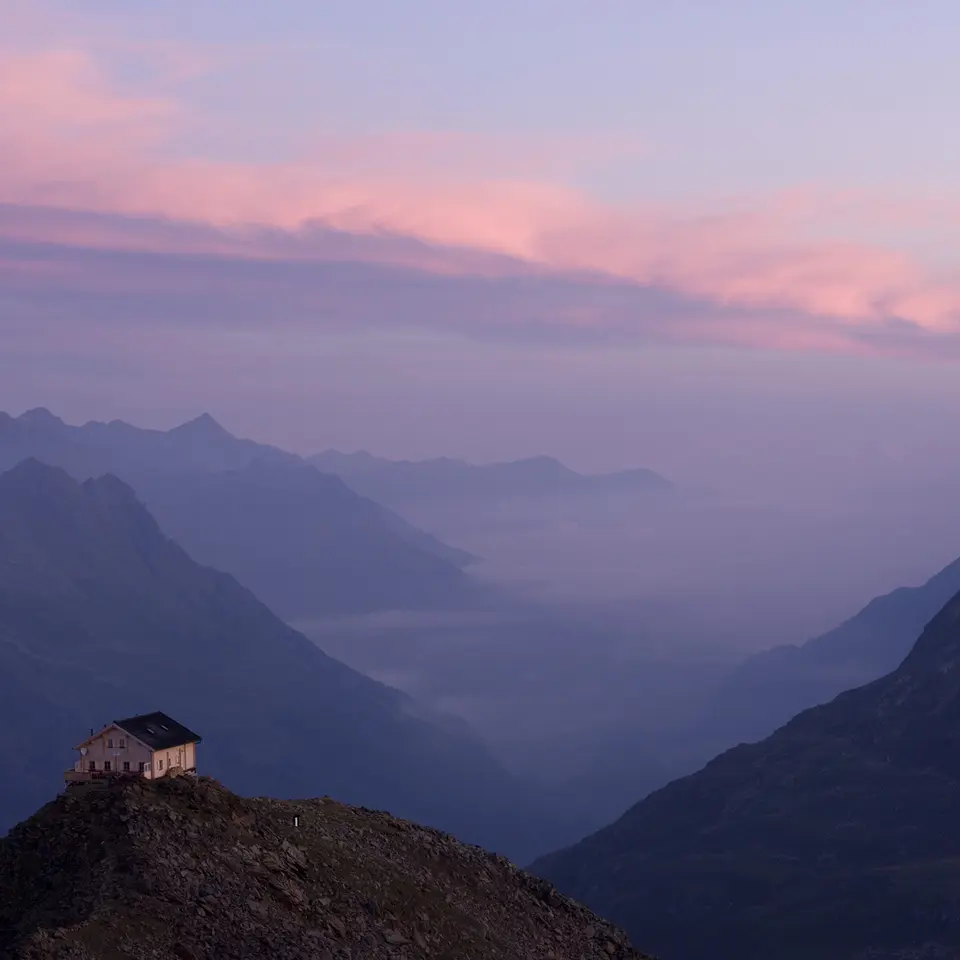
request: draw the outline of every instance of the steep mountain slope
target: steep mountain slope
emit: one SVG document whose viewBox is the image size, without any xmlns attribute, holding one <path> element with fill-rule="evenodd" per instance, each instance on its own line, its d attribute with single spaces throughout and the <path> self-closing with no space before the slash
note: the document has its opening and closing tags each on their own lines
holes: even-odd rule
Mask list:
<svg viewBox="0 0 960 960">
<path fill-rule="evenodd" d="M 559 960 L 642 960 L 622 933 L 502 859 L 463 845 L 440 833 L 381 814 L 325 800 L 290 802 L 239 799 L 212 780 L 117 783 L 101 791 L 72 789 L 0 840 L 0 958 L 92 960 L 103 958 L 209 960 L 418 957 L 435 956 L 458 960 L 514 960 L 519 957 Z"/>
<path fill-rule="evenodd" d="M 827 633 L 800 646 L 777 647 L 751 657 L 725 681 L 710 706 L 702 724 L 726 744 L 755 740 L 767 735 L 802 710 L 830 700 L 843 691 L 882 677 L 899 665 L 924 627 L 960 588 L 960 560 L 956 560 L 920 587 L 901 588 L 875 599 L 853 617 Z"/>
<path fill-rule="evenodd" d="M 27 460 L 0 477 L 0 769 L 4 770 L 0 804 L 0 829 L 38 805 L 56 789 L 80 733 L 118 717 L 161 708 L 205 737 L 201 767 L 243 792 L 271 791 L 283 795 L 331 793 L 347 801 L 383 807 L 452 830 L 462 837 L 521 858 L 525 850 L 542 849 L 559 825 L 542 803 L 511 777 L 470 737 L 430 722 L 407 696 L 352 671 L 287 626 L 230 576 L 198 565 L 175 543 L 166 538 L 130 488 L 111 476 L 78 484 L 63 471 Z"/>
<path fill-rule="evenodd" d="M 353 489 L 389 505 L 397 506 L 412 502 L 439 499 L 500 499 L 533 497 L 603 495 L 622 493 L 664 492 L 673 488 L 669 481 L 650 470 L 638 469 L 607 474 L 585 475 L 573 471 L 554 458 L 541 456 L 510 462 L 476 465 L 452 458 L 439 458 L 422 461 L 392 461 L 372 456 L 364 452 L 349 454 L 328 450 L 309 459 L 319 469 L 342 476 Z"/>
<path fill-rule="evenodd" d="M 740 746 L 720 756 L 696 774 L 668 785 L 630 810 L 619 821 L 573 847 L 538 861 L 534 869 L 564 890 L 632 930 L 643 930 L 646 945 L 676 960 L 717 958 L 717 944 L 737 960 L 789 960 L 807 956 L 825 960 L 896 960 L 956 957 L 960 952 L 960 917 L 956 896 L 960 883 L 960 834 L 956 827 L 960 798 L 960 597 L 953 597 L 929 625 L 902 665 L 892 674 L 802 714 L 761 743 Z"/>
<path fill-rule="evenodd" d="M 111 473 L 133 486 L 165 527 L 202 561 L 232 572 L 286 617 L 383 610 L 393 607 L 458 603 L 468 585 L 459 571 L 475 558 L 414 527 L 392 511 L 359 495 L 333 476 L 322 476 L 298 457 L 273 447 L 234 437 L 207 414 L 170 431 L 144 430 L 119 421 L 70 426 L 42 408 L 16 418 L 0 417 L 0 472 L 30 457 L 61 467 L 79 480 Z M 288 560 L 296 552 L 297 566 Z"/>
<path fill-rule="evenodd" d="M 232 573 L 273 609 L 290 620 L 316 613 L 351 613 L 388 608 L 405 609 L 452 605 L 469 600 L 472 586 L 458 565 L 410 541 L 414 528 L 401 537 L 385 521 L 382 507 L 350 490 L 339 477 L 321 473 L 307 464 L 275 465 L 257 461 L 242 470 L 184 476 L 174 483 L 146 478 L 141 485 L 144 497 L 161 526 L 199 561 Z"/>
</svg>

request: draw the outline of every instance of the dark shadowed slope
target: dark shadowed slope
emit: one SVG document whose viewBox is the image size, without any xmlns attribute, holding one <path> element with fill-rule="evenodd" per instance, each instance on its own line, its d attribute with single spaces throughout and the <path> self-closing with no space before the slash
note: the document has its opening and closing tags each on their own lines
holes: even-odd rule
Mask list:
<svg viewBox="0 0 960 960">
<path fill-rule="evenodd" d="M 292 802 L 241 799 L 210 780 L 118 783 L 101 792 L 70 791 L 0 840 L 0 958 L 74 960 L 181 958 L 185 960 L 322 960 L 333 957 L 378 960 L 435 956 L 455 960 L 516 960 L 521 957 L 560 960 L 643 960 L 619 931 L 506 861 L 409 822 L 323 800 Z"/>
<path fill-rule="evenodd" d="M 342 476 L 353 489 L 389 505 L 395 506 L 418 501 L 457 499 L 499 500 L 516 498 L 662 492 L 672 489 L 670 482 L 652 471 L 641 469 L 594 475 L 579 474 L 553 458 L 541 456 L 510 462 L 476 465 L 452 458 L 439 458 L 422 461 L 390 461 L 362 452 L 347 455 L 330 449 L 311 458 L 311 462 L 321 470 Z"/>
<path fill-rule="evenodd" d="M 459 836 L 517 856 L 546 844 L 557 823 L 540 803 L 504 772 L 475 740 L 422 719 L 410 698 L 346 668 L 282 622 L 231 576 L 197 565 L 177 544 L 166 538 L 130 488 L 111 476 L 79 483 L 60 470 L 29 460 L 0 477 L 0 771 L 0 822 L 5 828 L 55 792 L 80 733 L 116 718 L 161 708 L 204 736 L 201 767 L 240 791 L 298 795 L 332 794 L 347 801 L 380 807 L 450 829 Z"/>
<path fill-rule="evenodd" d="M 802 710 L 830 700 L 843 691 L 886 675 L 901 662 L 924 627 L 960 588 L 960 560 L 956 560 L 920 587 L 902 588 L 875 599 L 852 618 L 827 633 L 800 646 L 783 646 L 752 656 L 725 681 L 707 711 L 703 726 L 715 733 L 723 745 L 753 741 L 767 735 Z"/>
<path fill-rule="evenodd" d="M 16 418 L 0 417 L 0 471 L 30 457 L 61 467 L 79 480 L 110 472 L 133 486 L 168 531 L 200 559 L 233 573 L 286 617 L 385 610 L 395 606 L 434 606 L 461 602 L 467 583 L 458 571 L 475 558 L 412 526 L 395 513 L 356 494 L 335 477 L 322 475 L 299 457 L 269 446 L 234 437 L 207 414 L 170 431 L 144 430 L 119 421 L 70 426 L 42 408 Z M 291 576 L 291 563 L 278 558 L 287 542 L 298 563 Z"/>
<path fill-rule="evenodd" d="M 534 868 L 568 893 L 634 931 L 643 930 L 646 946 L 676 960 L 712 960 L 719 956 L 750 960 L 854 960 L 905 960 L 909 958 L 953 958 L 960 955 L 960 830 L 956 829 L 960 799 L 960 597 L 955 597 L 932 621 L 902 665 L 890 675 L 802 714 L 763 742 L 727 751 L 697 774 L 672 783 L 633 808 L 616 823 L 567 850 L 542 859 Z"/>
</svg>

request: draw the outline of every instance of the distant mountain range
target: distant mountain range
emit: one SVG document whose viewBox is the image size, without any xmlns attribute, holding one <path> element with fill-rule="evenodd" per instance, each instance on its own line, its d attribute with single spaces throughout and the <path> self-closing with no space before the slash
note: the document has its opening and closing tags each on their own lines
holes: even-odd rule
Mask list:
<svg viewBox="0 0 960 960">
<path fill-rule="evenodd" d="M 329 614 L 454 605 L 468 601 L 474 588 L 461 570 L 475 558 L 419 530 L 392 511 L 352 491 L 340 478 L 322 474 L 294 454 L 233 436 L 207 414 L 169 431 L 146 430 L 118 421 L 71 426 L 42 408 L 15 418 L 0 413 L 0 470 L 8 469 L 29 456 L 63 468 L 79 480 L 112 473 L 135 488 L 167 532 L 176 537 L 195 559 L 232 573 L 281 615 L 290 619 Z"/>
<path fill-rule="evenodd" d="M 417 501 L 455 499 L 500 500 L 516 498 L 566 497 L 664 493 L 674 488 L 670 481 L 651 470 L 639 469 L 602 474 L 586 475 L 575 472 L 554 458 L 539 456 L 510 462 L 474 465 L 458 459 L 438 458 L 419 461 L 393 461 L 374 456 L 364 451 L 347 454 L 330 449 L 309 459 L 318 469 L 341 476 L 354 490 L 394 507 Z"/>
<path fill-rule="evenodd" d="M 637 726 L 632 718 L 594 738 L 587 770 L 561 788 L 570 800 L 583 796 L 585 809 L 619 813 L 651 791 L 682 775 L 690 774 L 719 753 L 739 744 L 764 739 L 803 710 L 828 702 L 841 693 L 884 676 L 901 664 L 917 637 L 951 597 L 960 592 L 960 560 L 956 560 L 921 586 L 901 588 L 875 599 L 847 621 L 832 630 L 801 645 L 785 645 L 755 654 L 737 666 L 716 668 L 700 678 L 688 667 L 675 700 L 691 710 L 686 721 L 673 719 L 664 729 Z"/>
<path fill-rule="evenodd" d="M 652 951 L 675 960 L 712 960 L 719 956 L 750 960 L 867 960 L 946 960 L 960 955 L 960 915 L 955 894 L 960 885 L 960 832 L 956 829 L 960 797 L 960 596 L 953 597 L 931 622 L 901 666 L 891 674 L 799 715 L 766 740 L 727 751 L 694 775 L 675 781 L 632 808 L 620 820 L 571 848 L 537 861 L 533 870 L 629 930 L 642 931 Z"/>
<path fill-rule="evenodd" d="M 104 464 L 109 464 L 110 472 L 139 476 L 147 472 L 178 474 L 191 471 L 208 472 L 242 469 L 255 460 L 286 465 L 300 463 L 299 457 L 271 446 L 236 438 L 206 414 L 168 431 L 139 428 L 119 420 L 106 423 L 92 421 L 80 426 L 69 425 L 45 408 L 36 408 L 15 418 L 0 411 L 0 469 L 8 469 L 29 456 L 60 466 L 74 475 L 86 477 L 104 472 Z"/>
<path fill-rule="evenodd" d="M 110 475 L 80 483 L 61 470 L 29 459 L 0 476 L 0 770 L 0 829 L 5 829 L 57 792 L 73 745 L 88 730 L 118 717 L 161 708 L 204 736 L 201 767 L 242 793 L 311 796 L 326 794 L 445 828 L 465 839 L 518 857 L 543 850 L 569 830 L 529 788 L 506 773 L 473 737 L 426 714 L 408 696 L 363 676 L 330 657 L 284 623 L 231 576 L 199 565 L 164 534 L 128 485 Z"/>
<path fill-rule="evenodd" d="M 842 692 L 884 676 L 900 664 L 923 629 L 949 599 L 960 591 L 960 560 L 954 561 L 921 586 L 901 588 L 875 599 L 853 617 L 827 633 L 801 645 L 779 646 L 752 656 L 728 677 L 712 700 L 701 723 L 724 741 L 724 745 L 756 740 L 772 732 L 802 710 L 829 701 Z"/>
</svg>

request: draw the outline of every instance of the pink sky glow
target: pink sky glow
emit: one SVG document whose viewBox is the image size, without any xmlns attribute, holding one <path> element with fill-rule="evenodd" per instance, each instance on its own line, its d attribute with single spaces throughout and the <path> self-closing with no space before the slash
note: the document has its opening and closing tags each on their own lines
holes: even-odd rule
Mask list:
<svg viewBox="0 0 960 960">
<path fill-rule="evenodd" d="M 571 170 L 599 155 L 643 147 L 567 137 L 543 140 L 407 133 L 354 138 L 313 136 L 302 156 L 271 163 L 211 159 L 182 150 L 183 138 L 205 121 L 175 96 L 126 91 L 111 80 L 92 51 L 65 48 L 14 53 L 0 48 L 0 201 L 11 206 L 0 220 L 0 238 L 106 249 L 140 249 L 238 256 L 329 259 L 344 255 L 303 239 L 318 227 L 360 236 L 403 238 L 419 242 L 415 248 L 389 247 L 354 254 L 438 273 L 509 274 L 529 269 L 567 276 L 586 274 L 653 287 L 724 308 L 794 312 L 819 318 L 809 329 L 768 323 L 729 324 L 719 335 L 769 346 L 837 349 L 846 328 L 863 328 L 897 317 L 932 333 L 955 333 L 960 315 L 960 275 L 928 262 L 907 243 L 870 244 L 862 236 L 879 222 L 887 236 L 939 217 L 941 230 L 952 229 L 957 205 L 895 199 L 876 204 L 825 185 L 752 197 L 720 198 L 691 210 L 681 205 L 600 202 L 571 184 Z M 48 217 L 40 223 L 19 218 L 15 205 L 143 218 L 202 227 L 188 239 L 158 231 L 126 231 L 114 221 Z M 590 324 L 590 312 L 573 310 L 555 317 L 557 323 Z M 173 71 L 191 58 L 169 56 L 163 58 Z"/>
</svg>

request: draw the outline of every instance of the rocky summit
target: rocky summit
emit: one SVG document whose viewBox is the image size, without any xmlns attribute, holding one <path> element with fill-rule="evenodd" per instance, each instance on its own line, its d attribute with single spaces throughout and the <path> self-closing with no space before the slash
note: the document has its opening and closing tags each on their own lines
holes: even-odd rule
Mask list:
<svg viewBox="0 0 960 960">
<path fill-rule="evenodd" d="M 470 960 L 612 960 L 641 958 L 622 933 L 503 858 L 460 843 L 446 834 L 380 813 L 323 799 L 296 801 L 240 798 L 211 779 L 176 778 L 151 782 L 137 779 L 96 787 L 72 787 L 0 840 L 0 958 L 80 960 L 224 960 L 267 957 L 277 960 L 363 960 L 428 957 Z"/>
</svg>

